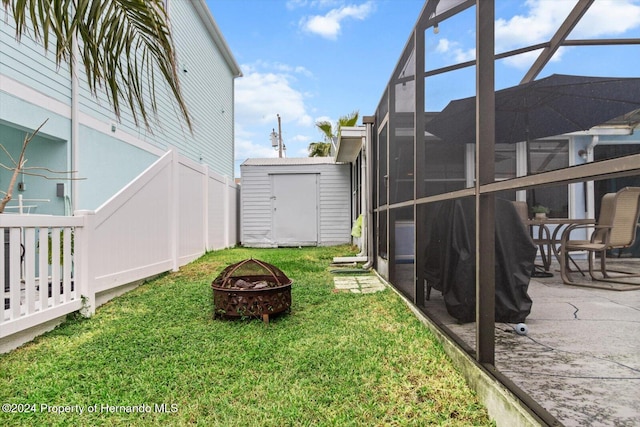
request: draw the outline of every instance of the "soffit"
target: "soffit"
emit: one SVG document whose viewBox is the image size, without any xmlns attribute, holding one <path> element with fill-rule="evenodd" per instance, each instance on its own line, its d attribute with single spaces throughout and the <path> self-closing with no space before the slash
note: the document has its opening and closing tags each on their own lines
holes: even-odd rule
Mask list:
<svg viewBox="0 0 640 427">
<path fill-rule="evenodd" d="M 351 163 L 356 160 L 360 152 L 362 145 L 362 140 L 366 135 L 366 131 L 365 127 L 344 127 L 340 129 L 340 134 L 336 151 L 336 162 L 347 163 Z"/>
</svg>

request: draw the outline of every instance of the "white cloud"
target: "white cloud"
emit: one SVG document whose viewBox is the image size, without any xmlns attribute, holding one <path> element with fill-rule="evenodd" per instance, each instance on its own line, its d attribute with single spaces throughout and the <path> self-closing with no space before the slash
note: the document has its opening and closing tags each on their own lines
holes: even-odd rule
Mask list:
<svg viewBox="0 0 640 427">
<path fill-rule="evenodd" d="M 528 8 L 527 13 L 514 16 L 508 20 L 498 19 L 495 26 L 496 52 L 502 52 L 546 41 L 550 39 L 574 6 L 574 2 L 551 0 L 529 0 L 525 3 Z M 633 28 L 640 26 L 640 6 L 636 0 L 599 0 L 593 4 L 573 31 L 568 38 L 590 38 L 602 36 L 613 36 L 621 34 Z M 535 59 L 540 52 L 531 52 L 507 59 L 510 65 L 520 68 L 528 67 Z M 560 48 L 553 57 L 553 61 L 560 61 L 564 48 Z"/>
<path fill-rule="evenodd" d="M 606 35 L 615 35 L 622 34 L 629 30 L 640 26 L 640 5 L 637 0 L 599 0 L 592 5 L 579 24 L 574 30 L 571 35 L 572 38 L 594 37 Z"/>
<path fill-rule="evenodd" d="M 313 77 L 313 73 L 309 70 L 303 66 L 294 66 L 278 62 L 274 62 L 259 60 L 251 64 L 245 64 L 241 67 L 245 73 L 250 72 L 256 72 L 259 70 L 268 70 L 277 72 L 282 73 L 290 77 L 294 74 L 298 74 L 302 75 L 306 77 Z"/>
<path fill-rule="evenodd" d="M 445 38 L 440 38 L 436 47 L 436 52 L 444 54 L 448 57 L 452 58 L 456 63 L 460 63 L 473 60 L 475 59 L 475 48 L 468 49 L 466 50 L 462 48 L 460 43 L 453 41 L 451 41 Z"/>
<path fill-rule="evenodd" d="M 309 70 L 302 66 L 297 66 L 294 68 L 294 72 L 300 74 L 301 74 L 307 77 L 313 77 L 313 73 Z"/>
<path fill-rule="evenodd" d="M 525 3 L 529 8 L 527 15 L 516 15 L 508 20 L 502 19 L 496 20 L 495 32 L 496 44 L 496 49 L 498 52 L 541 42 L 548 40 L 553 33 L 560 25 L 572 8 L 572 2 L 564 1 L 529 0 Z"/>
<path fill-rule="evenodd" d="M 294 9 L 303 7 L 322 8 L 330 7 L 334 7 L 342 3 L 344 0 L 288 0 L 285 6 L 289 9 Z"/>
<path fill-rule="evenodd" d="M 439 53 L 447 53 L 450 49 L 451 43 L 448 39 L 444 38 L 440 38 L 436 47 L 436 51 Z"/>
<path fill-rule="evenodd" d="M 272 148 L 268 141 L 268 136 L 262 135 L 258 139 L 255 134 L 247 130 L 240 124 L 236 123 L 235 132 L 235 158 L 241 161 L 243 161 L 248 158 L 268 158 L 277 157 L 278 153 Z M 256 138 L 260 143 L 253 143 Z"/>
<path fill-rule="evenodd" d="M 287 138 L 289 144 L 287 147 L 287 157 L 307 157 L 309 153 L 308 148 L 310 142 L 320 141 L 322 139 L 320 137 L 312 138 L 307 135 L 302 135 L 298 134 Z"/>
<path fill-rule="evenodd" d="M 330 117 L 326 116 L 320 116 L 315 119 L 315 122 L 326 121 L 327 121 L 333 124 L 335 122 Z"/>
<path fill-rule="evenodd" d="M 257 71 L 261 64 L 253 65 L 243 67 L 244 77 L 236 81 L 235 103 L 237 121 L 247 123 L 255 122 L 263 124 L 273 122 L 277 113 L 281 116 L 283 121 L 295 123 L 302 126 L 308 126 L 313 123 L 311 117 L 306 113 L 305 95 L 292 86 L 292 77 L 286 73 L 269 71 L 265 72 Z M 287 70 L 296 68 L 284 66 Z M 275 67 L 282 70 L 284 67 Z"/>
<path fill-rule="evenodd" d="M 368 1 L 359 5 L 349 5 L 333 9 L 324 15 L 316 15 L 303 18 L 300 22 L 301 28 L 306 31 L 334 41 L 340 33 L 342 20 L 349 19 L 364 20 L 375 10 L 375 6 L 372 1 Z"/>
<path fill-rule="evenodd" d="M 273 129 L 277 132 L 277 114 L 281 117 L 283 140 L 287 149 L 286 156 L 307 156 L 306 149 L 311 138 L 304 135 L 307 129 L 312 135 L 314 126 L 307 102 L 310 96 L 298 89 L 302 84 L 301 80 L 313 77 L 312 73 L 304 67 L 266 61 L 258 61 L 242 66 L 243 77 L 235 81 L 235 156 L 240 162 L 247 158 L 264 158 L 277 157 L 277 151 L 272 149 L 269 136 Z"/>
<path fill-rule="evenodd" d="M 311 139 L 309 136 L 305 135 L 296 135 L 287 139 L 291 140 L 289 141 L 305 143 L 311 140 Z"/>
</svg>

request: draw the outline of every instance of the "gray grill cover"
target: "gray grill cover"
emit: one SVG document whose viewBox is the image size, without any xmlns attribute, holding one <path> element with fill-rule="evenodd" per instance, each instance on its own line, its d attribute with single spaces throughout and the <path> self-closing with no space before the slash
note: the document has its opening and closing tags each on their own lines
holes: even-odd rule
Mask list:
<svg viewBox="0 0 640 427">
<path fill-rule="evenodd" d="M 425 263 L 425 278 L 432 287 L 442 292 L 448 313 L 462 323 L 475 321 L 475 211 L 473 197 L 458 200 L 439 202 L 427 205 L 423 219 L 427 227 Z M 511 202 L 503 199 L 496 199 L 495 267 L 496 289 L 496 297 L 495 318 L 496 322 L 516 323 L 524 322 L 531 309 L 532 301 L 527 293 L 529 281 L 534 268 L 536 249 L 527 230 L 524 226 Z"/>
</svg>

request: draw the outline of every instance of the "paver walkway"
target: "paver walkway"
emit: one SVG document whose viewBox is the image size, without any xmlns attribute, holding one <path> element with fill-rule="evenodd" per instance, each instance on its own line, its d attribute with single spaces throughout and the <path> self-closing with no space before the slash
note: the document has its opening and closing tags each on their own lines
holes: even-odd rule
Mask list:
<svg viewBox="0 0 640 427">
<path fill-rule="evenodd" d="M 372 293 L 384 290 L 386 285 L 375 275 L 367 275 L 363 276 L 348 276 L 334 277 L 335 292 L 369 293 Z"/>
</svg>

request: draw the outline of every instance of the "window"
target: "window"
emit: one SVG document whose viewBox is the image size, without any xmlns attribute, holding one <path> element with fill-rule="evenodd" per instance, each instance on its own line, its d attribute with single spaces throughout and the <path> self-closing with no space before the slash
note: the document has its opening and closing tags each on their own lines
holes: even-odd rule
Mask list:
<svg viewBox="0 0 640 427">
<path fill-rule="evenodd" d="M 543 141 L 533 141 L 528 144 L 527 163 L 530 174 L 534 174 L 569 167 L 568 140 L 545 140 Z M 527 190 L 527 202 L 530 207 L 537 205 L 543 205 L 550 209 L 549 217 L 564 218 L 568 217 L 568 188 L 565 184 L 560 186 Z"/>
</svg>

